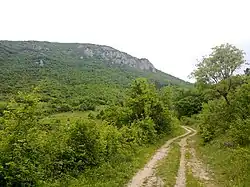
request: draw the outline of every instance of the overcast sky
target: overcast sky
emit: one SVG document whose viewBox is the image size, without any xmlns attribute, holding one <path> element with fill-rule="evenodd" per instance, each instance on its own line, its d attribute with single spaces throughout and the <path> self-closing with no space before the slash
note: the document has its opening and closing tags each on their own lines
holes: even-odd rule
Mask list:
<svg viewBox="0 0 250 187">
<path fill-rule="evenodd" d="M 66 42 L 91 43 L 107 45 L 128 53 L 139 58 L 147 58 L 154 64 L 156 68 L 188 81 L 187 77 L 193 69 L 197 59 L 209 53 L 211 47 L 228 42 L 245 49 L 250 46 L 250 1 L 246 0 L 0 0 L 0 40 L 36 40 Z"/>
</svg>

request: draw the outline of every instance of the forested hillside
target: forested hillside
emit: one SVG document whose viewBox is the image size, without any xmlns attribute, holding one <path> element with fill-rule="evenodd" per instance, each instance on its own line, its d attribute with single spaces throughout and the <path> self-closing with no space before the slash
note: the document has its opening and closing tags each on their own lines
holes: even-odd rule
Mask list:
<svg viewBox="0 0 250 187">
<path fill-rule="evenodd" d="M 78 97 L 90 97 L 98 104 L 103 104 L 118 98 L 122 97 L 125 88 L 127 88 L 132 80 L 139 77 L 145 77 L 155 83 L 159 87 L 170 84 L 190 87 L 190 84 L 177 78 L 157 70 L 147 59 L 139 59 L 114 49 L 110 47 L 91 44 L 77 44 L 55 43 L 32 41 L 22 41 L 18 42 L 6 41 L 0 41 L 0 78 L 1 82 L 0 89 L 0 95 L 3 99 L 20 91 L 30 91 L 32 87 L 39 85 L 39 88 L 43 94 L 44 100 L 52 100 L 59 103 L 74 106 L 76 102 L 80 102 Z"/>
<path fill-rule="evenodd" d="M 193 86 L 191 84 L 155 69 L 153 65 L 146 59 L 139 59 L 109 47 L 90 44 L 65 44 L 33 41 L 25 42 L 0 41 L 0 97 L 0 186 L 119 186 L 124 185 L 135 172 L 140 168 L 159 145 L 169 138 L 182 133 L 177 119 L 174 114 L 172 104 L 172 96 L 169 86 L 188 88 Z"/>
</svg>

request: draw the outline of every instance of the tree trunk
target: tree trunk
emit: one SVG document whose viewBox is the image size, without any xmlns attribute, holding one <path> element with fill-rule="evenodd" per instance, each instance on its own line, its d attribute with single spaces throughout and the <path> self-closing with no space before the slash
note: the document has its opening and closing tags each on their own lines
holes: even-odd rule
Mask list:
<svg viewBox="0 0 250 187">
<path fill-rule="evenodd" d="M 227 94 L 224 94 L 223 96 L 227 104 L 230 105 L 230 103 L 227 97 Z"/>
</svg>

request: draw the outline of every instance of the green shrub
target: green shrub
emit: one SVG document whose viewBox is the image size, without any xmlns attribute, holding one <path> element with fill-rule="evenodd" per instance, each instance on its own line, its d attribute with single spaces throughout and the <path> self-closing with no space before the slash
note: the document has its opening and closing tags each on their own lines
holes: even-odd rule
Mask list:
<svg viewBox="0 0 250 187">
<path fill-rule="evenodd" d="M 105 157 L 106 161 L 107 161 L 113 158 L 119 158 L 122 154 L 123 156 L 123 151 L 122 136 L 122 132 L 115 126 L 110 125 L 106 124 L 105 124 L 103 129 L 102 134 L 103 137 L 106 142 L 106 146 Z"/>
<path fill-rule="evenodd" d="M 239 144 L 242 145 L 250 145 L 250 107 L 249 103 L 250 99 L 250 80 L 248 80 L 248 82 L 238 87 L 235 92 L 230 94 L 231 108 L 232 113 L 230 114 L 234 117 L 234 121 L 231 123 L 230 127 L 230 131 L 229 133 L 234 141 Z"/>
<path fill-rule="evenodd" d="M 88 114 L 88 118 L 91 119 L 95 119 L 95 115 L 91 112 Z"/>
<path fill-rule="evenodd" d="M 94 111 L 96 107 L 93 103 L 83 103 L 78 106 L 78 110 L 81 111 L 93 110 Z"/>
<path fill-rule="evenodd" d="M 0 100 L 0 117 L 4 115 L 3 114 L 4 110 L 8 109 L 5 107 L 7 107 L 7 103 L 1 102 Z"/>
<path fill-rule="evenodd" d="M 104 112 L 103 110 L 99 113 L 98 117 L 99 117 L 103 120 L 110 122 L 108 123 L 116 126 L 120 128 L 124 125 L 130 126 L 131 121 L 130 118 L 132 112 L 130 108 L 126 107 L 114 106 L 109 106 Z"/>
<path fill-rule="evenodd" d="M 65 112 L 72 111 L 72 107 L 70 105 L 66 104 L 62 104 L 56 107 L 57 112 Z"/>
<path fill-rule="evenodd" d="M 231 126 L 230 127 L 229 134 L 232 138 L 232 140 L 240 145 L 247 146 L 245 145 L 250 145 L 250 117 L 247 119 L 243 120 L 239 118 L 233 122 Z"/>
<path fill-rule="evenodd" d="M 181 117 L 181 120 L 180 118 L 182 125 L 189 126 L 196 126 L 198 122 L 197 115 L 192 115 L 191 117 L 187 117 L 185 116 Z"/>
<path fill-rule="evenodd" d="M 200 132 L 205 142 L 211 141 L 213 139 L 217 136 L 220 135 L 225 134 L 228 129 L 229 129 L 230 125 L 230 123 L 233 119 L 231 115 L 230 108 L 227 104 L 224 99 L 217 99 L 208 102 L 203 105 L 203 109 L 199 115 L 198 116 L 197 115 L 199 124 Z"/>
<path fill-rule="evenodd" d="M 143 143 L 142 142 L 146 144 L 150 143 L 154 143 L 156 140 L 157 132 L 155 128 L 155 124 L 153 120 L 152 119 L 148 117 L 148 118 L 142 120 L 138 120 L 133 123 L 132 123 L 131 127 L 136 126 L 141 128 L 142 129 L 137 131 L 141 133 L 138 137 L 138 138 L 143 141 L 138 141 L 139 143 Z"/>
<path fill-rule="evenodd" d="M 106 143 L 102 136 L 101 137 L 100 129 L 94 121 L 77 121 L 75 126 L 72 130 L 70 134 L 69 142 L 69 146 L 70 146 L 74 155 L 74 161 L 76 166 L 79 170 L 83 169 L 87 166 L 91 166 L 96 165 L 103 161 L 105 153 Z"/>
<path fill-rule="evenodd" d="M 160 103 L 152 107 L 151 114 L 149 116 L 151 117 L 155 124 L 155 128 L 158 134 L 165 133 L 170 133 L 172 129 L 172 117 L 171 112 L 167 109 L 169 108 L 164 108 Z"/>
</svg>

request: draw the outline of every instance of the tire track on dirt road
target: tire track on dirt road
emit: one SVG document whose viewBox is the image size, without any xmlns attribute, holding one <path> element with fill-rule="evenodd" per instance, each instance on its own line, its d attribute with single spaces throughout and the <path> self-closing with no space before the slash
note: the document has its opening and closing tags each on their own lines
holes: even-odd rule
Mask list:
<svg viewBox="0 0 250 187">
<path fill-rule="evenodd" d="M 145 167 L 138 171 L 132 179 L 128 184 L 127 186 L 130 187 L 140 187 L 145 186 L 143 187 L 156 186 L 163 186 L 163 183 L 160 178 L 155 176 L 155 169 L 159 160 L 160 160 L 167 156 L 169 149 L 170 145 L 175 141 L 182 138 L 186 140 L 194 131 L 186 127 L 182 126 L 187 132 L 184 134 L 171 139 L 166 142 L 162 147 L 157 150 L 155 154 L 145 166 Z"/>
<path fill-rule="evenodd" d="M 181 153 L 180 164 L 176 181 L 175 187 L 185 187 L 186 185 L 186 154 L 187 139 L 195 135 L 196 134 L 196 130 L 193 129 L 189 127 L 184 127 L 191 132 L 190 133 L 187 137 L 186 135 L 183 139 L 182 138 L 179 144 L 181 148 L 179 149 L 181 149 Z"/>
</svg>

